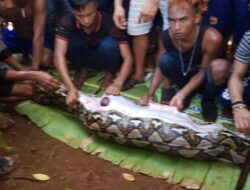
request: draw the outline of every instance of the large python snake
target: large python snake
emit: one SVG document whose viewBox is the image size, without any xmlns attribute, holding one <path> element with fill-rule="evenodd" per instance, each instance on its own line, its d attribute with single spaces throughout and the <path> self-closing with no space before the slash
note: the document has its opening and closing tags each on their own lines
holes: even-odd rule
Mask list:
<svg viewBox="0 0 250 190">
<path fill-rule="evenodd" d="M 248 151 L 250 147 L 250 138 L 240 133 L 231 131 L 218 124 L 207 124 L 197 120 L 190 118 L 187 114 L 179 112 L 176 108 L 155 103 L 150 103 L 148 107 L 144 107 L 137 105 L 131 101 L 121 96 L 107 96 L 97 97 L 93 95 L 87 95 L 81 92 L 79 100 L 79 108 L 73 111 L 77 116 L 90 131 L 102 138 L 112 140 L 118 143 L 153 149 L 160 152 L 202 160 L 220 159 L 239 164 L 244 162 Z M 42 88 L 37 88 L 34 100 L 39 103 L 46 104 L 55 104 L 65 108 L 65 98 L 66 94 L 64 89 L 51 92 L 45 92 Z"/>
</svg>

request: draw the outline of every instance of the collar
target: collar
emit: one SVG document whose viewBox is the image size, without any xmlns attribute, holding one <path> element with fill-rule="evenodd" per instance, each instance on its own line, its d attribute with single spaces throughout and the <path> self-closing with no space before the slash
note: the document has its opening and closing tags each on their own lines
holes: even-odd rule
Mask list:
<svg viewBox="0 0 250 190">
<path fill-rule="evenodd" d="M 98 32 L 100 30 L 102 21 L 102 15 L 100 11 L 97 11 L 97 24 L 95 30 L 95 32 Z"/>
</svg>

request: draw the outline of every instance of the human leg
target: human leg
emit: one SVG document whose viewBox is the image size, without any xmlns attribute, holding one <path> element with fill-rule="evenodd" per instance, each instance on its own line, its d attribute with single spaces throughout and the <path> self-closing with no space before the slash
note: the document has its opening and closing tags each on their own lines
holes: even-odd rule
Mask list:
<svg viewBox="0 0 250 190">
<path fill-rule="evenodd" d="M 24 100 L 33 96 L 34 94 L 33 85 L 29 83 L 21 82 L 15 82 L 17 83 L 11 82 L 1 82 L 0 85 L 0 101 L 5 102 L 12 102 Z"/>
<path fill-rule="evenodd" d="M 202 99 L 201 103 L 202 111 L 203 118 L 207 121 L 215 121 L 218 115 L 217 111 L 217 107 L 215 103 L 215 100 L 221 92 L 225 86 L 225 82 L 229 75 L 229 62 L 226 60 L 221 59 L 217 59 L 213 61 L 212 61 L 206 71 L 206 77 L 202 94 Z"/>
<path fill-rule="evenodd" d="M 130 3 L 128 15 L 128 21 L 127 30 L 128 34 L 132 35 L 133 36 L 133 40 L 132 42 L 134 55 L 135 63 L 135 72 L 133 76 L 133 78 L 141 82 L 144 78 L 144 63 L 146 54 L 149 44 L 148 34 L 153 24 L 152 22 L 139 22 L 139 18 L 142 6 L 143 6 L 146 1 L 146 0 L 139 1 L 133 0 L 131 0 Z"/>
<path fill-rule="evenodd" d="M 84 40 L 78 36 L 72 36 L 69 41 L 69 45 L 67 55 L 67 57 L 76 73 L 75 77 L 73 81 L 77 89 L 80 89 L 85 80 L 87 76 L 86 68 L 92 63 L 93 51 L 89 48 Z"/>
<path fill-rule="evenodd" d="M 162 90 L 162 100 L 161 100 L 163 104 L 169 104 L 172 98 L 175 94 L 175 90 L 173 89 L 172 84 L 175 84 L 180 89 L 185 86 L 192 77 L 194 73 L 190 72 L 186 76 L 182 75 L 181 70 L 181 66 L 179 58 L 177 53 L 165 53 L 160 57 L 159 62 L 159 66 L 161 71 L 165 78 L 164 81 L 164 87 Z M 195 92 L 187 96 L 184 101 L 184 108 L 188 107 L 189 104 L 191 99 L 194 95 Z"/>
<path fill-rule="evenodd" d="M 110 85 L 112 84 L 114 78 L 116 73 L 118 72 L 122 62 L 119 48 L 118 41 L 111 37 L 107 37 L 103 39 L 98 46 L 97 51 L 100 56 L 99 61 L 102 60 L 101 63 L 102 64 L 104 65 L 105 73 L 104 79 L 101 86 L 105 89 Z"/>
</svg>

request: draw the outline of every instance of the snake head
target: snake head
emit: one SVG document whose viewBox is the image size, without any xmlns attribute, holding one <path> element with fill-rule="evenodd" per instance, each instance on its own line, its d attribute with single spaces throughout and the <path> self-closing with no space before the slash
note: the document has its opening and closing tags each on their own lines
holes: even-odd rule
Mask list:
<svg viewBox="0 0 250 190">
<path fill-rule="evenodd" d="M 101 99 L 100 104 L 102 106 L 108 106 L 110 102 L 110 99 L 107 97 L 105 97 Z"/>
</svg>

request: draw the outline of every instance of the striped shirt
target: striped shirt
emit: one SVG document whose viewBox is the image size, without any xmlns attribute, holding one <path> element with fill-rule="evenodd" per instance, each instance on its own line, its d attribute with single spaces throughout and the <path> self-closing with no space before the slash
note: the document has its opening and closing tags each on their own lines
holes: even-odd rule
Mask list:
<svg viewBox="0 0 250 190">
<path fill-rule="evenodd" d="M 240 42 L 239 47 L 238 45 L 234 58 L 235 56 L 235 59 L 245 64 L 250 64 L 250 30 L 246 32 Z"/>
</svg>

